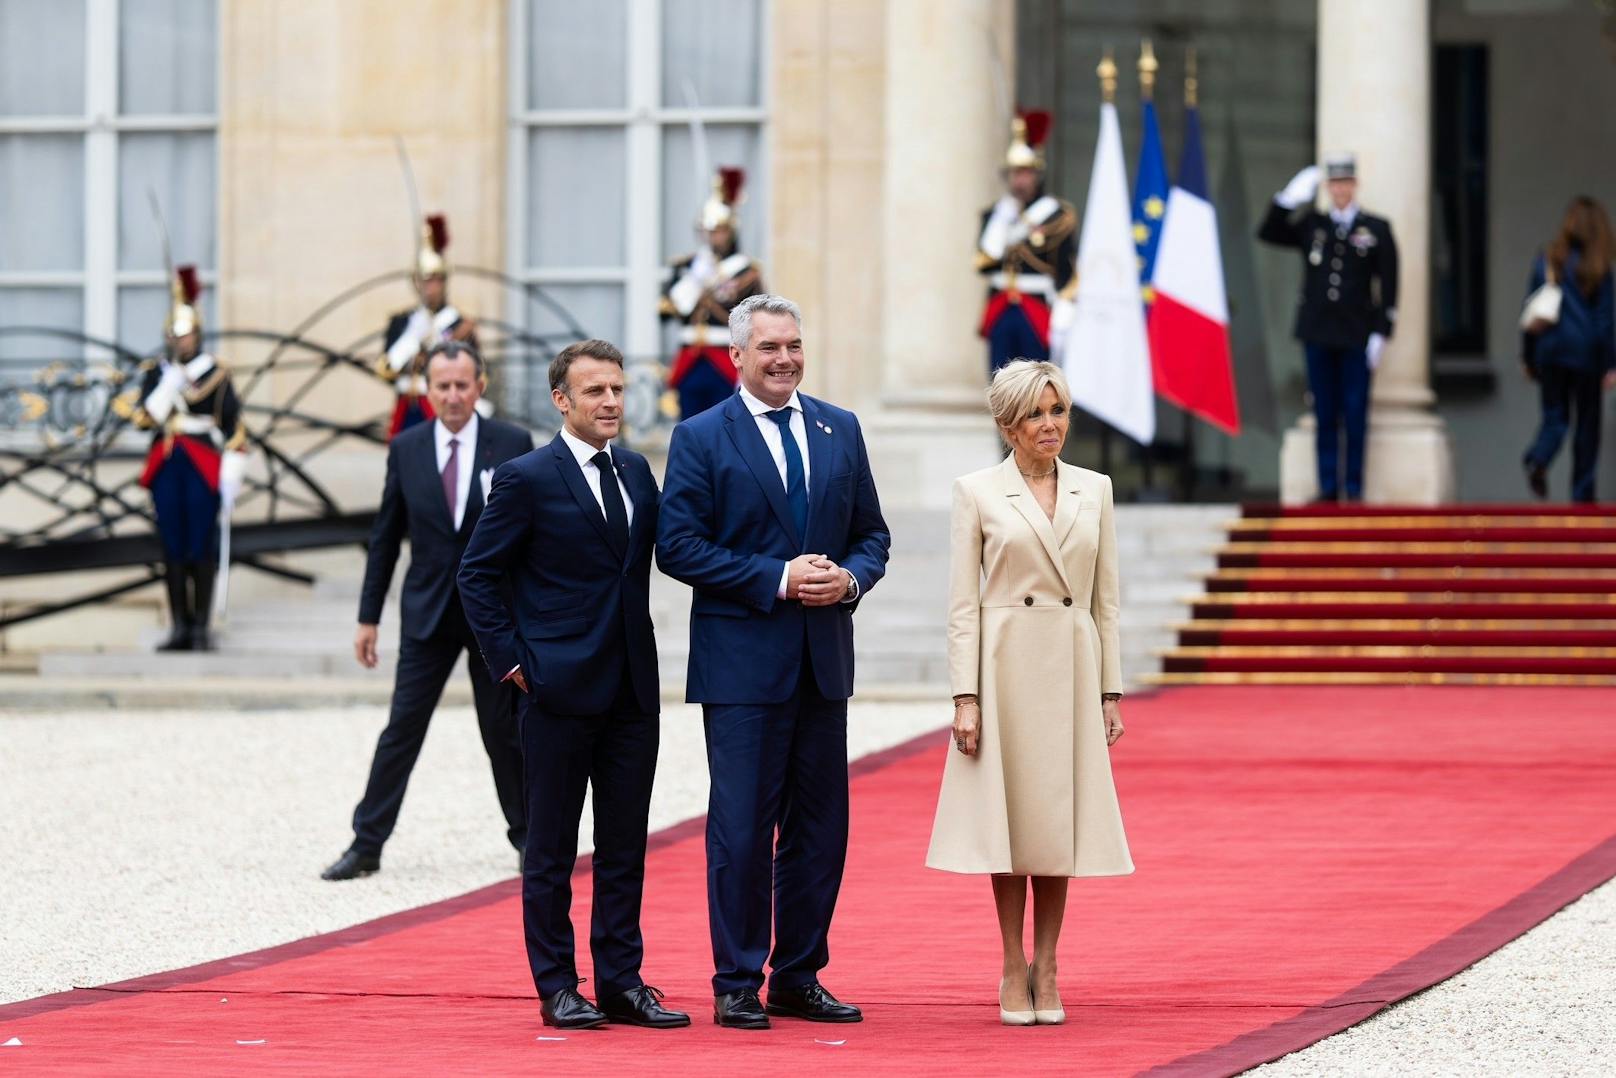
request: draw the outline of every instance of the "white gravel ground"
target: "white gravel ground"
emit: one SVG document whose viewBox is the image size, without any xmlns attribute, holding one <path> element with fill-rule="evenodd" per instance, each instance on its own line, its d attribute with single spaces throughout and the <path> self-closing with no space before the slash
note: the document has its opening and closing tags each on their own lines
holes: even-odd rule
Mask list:
<svg viewBox="0 0 1616 1078">
<path fill-rule="evenodd" d="M 0 1003 L 171 969 L 301 938 L 459 894 L 515 874 L 515 856 L 507 846 L 471 710 L 446 707 L 435 719 L 380 875 L 350 884 L 325 884 L 317 875 L 348 843 L 348 823 L 385 710 L 360 707 L 340 710 L 232 711 L 105 711 L 0 717 Z M 1321 1075 L 1609 1075 L 1616 1065 L 1616 887 L 1606 885 L 1462 974 L 1337 1036 L 1259 1070 L 1272 1078 Z M 697 708 L 667 706 L 651 825 L 660 828 L 703 812 L 707 784 Z M 897 744 L 947 721 L 947 709 L 936 704 L 855 702 L 849 725 L 854 756 Z"/>
</svg>

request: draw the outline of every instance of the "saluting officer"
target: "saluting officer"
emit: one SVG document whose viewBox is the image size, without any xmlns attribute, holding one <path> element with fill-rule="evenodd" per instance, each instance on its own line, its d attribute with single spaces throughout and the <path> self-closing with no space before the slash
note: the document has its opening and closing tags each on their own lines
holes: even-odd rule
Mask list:
<svg viewBox="0 0 1616 1078">
<path fill-rule="evenodd" d="M 373 368 L 378 377 L 395 385 L 398 397 L 388 431 L 389 441 L 402 430 L 436 417 L 427 393 L 425 359 L 432 346 L 442 341 L 454 341 L 478 347 L 474 323 L 448 303 L 448 264 L 446 254 L 449 238 L 445 215 L 435 214 L 426 217 L 417 244 L 417 255 L 412 280 L 420 303 L 413 309 L 395 313 L 389 320 L 384 336 L 384 352 Z M 491 408 L 479 408 L 479 414 L 490 415 Z"/>
<path fill-rule="evenodd" d="M 989 289 L 978 332 L 989 342 L 990 374 L 1015 358 L 1050 359 L 1053 337 L 1057 345 L 1075 309 L 1077 212 L 1070 203 L 1044 192 L 1044 161 L 1041 152 L 1052 122 L 1047 111 L 1026 111 L 1014 118 L 1003 170 L 1007 193 L 982 213 L 976 256 L 976 270 L 987 278 Z"/>
<path fill-rule="evenodd" d="M 736 391 L 737 373 L 729 354 L 728 312 L 743 299 L 765 292 L 759 263 L 739 250 L 737 210 L 744 185 L 744 170 L 725 166 L 715 172 L 712 191 L 702 208 L 698 226 L 705 243 L 699 250 L 674 262 L 658 309 L 662 319 L 680 321 L 679 350 L 670 368 L 667 387 L 677 393 L 681 421 L 720 403 Z"/>
<path fill-rule="evenodd" d="M 1389 221 L 1362 211 L 1356 200 L 1357 185 L 1355 159 L 1349 154 L 1327 158 L 1324 171 L 1331 207 L 1324 213 L 1313 207 L 1321 173 L 1317 166 L 1304 167 L 1276 197 L 1257 235 L 1264 242 L 1300 249 L 1304 256 L 1304 270 L 1293 335 L 1303 343 L 1315 417 L 1319 501 L 1361 501 L 1370 377 L 1395 326 L 1398 280 L 1397 252 Z M 1345 425 L 1345 479 L 1340 462 L 1341 428 Z"/>
<path fill-rule="evenodd" d="M 132 420 L 137 427 L 156 430 L 139 483 L 151 491 L 158 532 L 164 549 L 165 577 L 172 629 L 160 651 L 208 650 L 211 646 L 208 623 L 218 565 L 221 505 L 233 505 L 244 475 L 246 431 L 240 420 L 241 407 L 227 371 L 214 356 L 201 350 L 200 286 L 194 266 L 175 269 L 170 310 L 165 325 L 165 356 L 147 366 Z"/>
</svg>

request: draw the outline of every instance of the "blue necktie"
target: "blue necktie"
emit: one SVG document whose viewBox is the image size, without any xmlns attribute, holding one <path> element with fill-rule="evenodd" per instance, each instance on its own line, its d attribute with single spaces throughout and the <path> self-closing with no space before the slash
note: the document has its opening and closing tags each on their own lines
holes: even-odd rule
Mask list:
<svg viewBox="0 0 1616 1078">
<path fill-rule="evenodd" d="M 779 426 L 786 464 L 786 496 L 800 539 L 806 543 L 806 529 L 808 513 L 808 500 L 805 481 L 805 471 L 801 451 L 790 428 L 791 408 L 784 408 L 764 413 Z"/>
</svg>

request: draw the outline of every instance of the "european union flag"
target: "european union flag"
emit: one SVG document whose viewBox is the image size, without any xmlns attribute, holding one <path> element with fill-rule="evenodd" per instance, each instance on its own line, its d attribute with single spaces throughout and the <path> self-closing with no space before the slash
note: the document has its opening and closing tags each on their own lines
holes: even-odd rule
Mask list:
<svg viewBox="0 0 1616 1078">
<path fill-rule="evenodd" d="M 1153 101 L 1145 100 L 1143 108 L 1143 134 L 1133 202 L 1133 236 L 1139 256 L 1139 274 L 1143 299 L 1147 310 L 1155 297 L 1151 283 L 1162 224 L 1165 215 L 1169 183 L 1161 137 Z"/>
</svg>

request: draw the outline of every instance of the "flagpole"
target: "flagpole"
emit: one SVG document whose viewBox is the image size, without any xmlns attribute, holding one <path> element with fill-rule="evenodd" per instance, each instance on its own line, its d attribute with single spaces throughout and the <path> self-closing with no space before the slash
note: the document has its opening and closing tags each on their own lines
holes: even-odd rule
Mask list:
<svg viewBox="0 0 1616 1078">
<path fill-rule="evenodd" d="M 1141 99 L 1144 107 L 1148 109 L 1153 101 L 1155 78 L 1159 65 L 1154 55 L 1151 38 L 1142 39 L 1140 56 L 1137 64 L 1137 68 L 1141 91 Z M 1149 445 L 1140 446 L 1143 464 L 1143 486 L 1146 491 L 1154 491 L 1153 447 Z M 1146 500 L 1156 500 L 1147 496 Z"/>
<path fill-rule="evenodd" d="M 1180 476 L 1181 500 L 1187 502 L 1193 499 L 1196 471 L 1195 448 L 1195 415 L 1187 408 L 1183 408 L 1183 452 L 1181 457 Z M 1191 45 L 1187 47 L 1184 89 L 1184 103 L 1187 111 L 1198 108 L 1198 73 L 1195 47 Z"/>
<path fill-rule="evenodd" d="M 1096 69 L 1100 84 L 1102 96 L 1102 104 L 1114 105 L 1117 80 L 1117 69 L 1111 47 L 1107 46 Z M 1100 424 L 1100 463 L 1102 473 L 1108 475 L 1112 473 L 1112 426 L 1103 420 L 1098 420 Z"/>
</svg>

